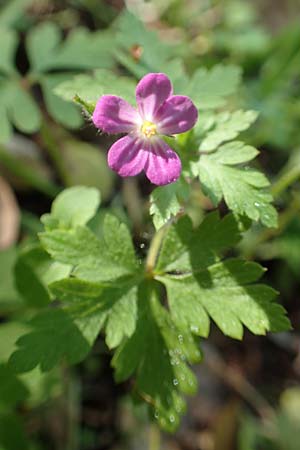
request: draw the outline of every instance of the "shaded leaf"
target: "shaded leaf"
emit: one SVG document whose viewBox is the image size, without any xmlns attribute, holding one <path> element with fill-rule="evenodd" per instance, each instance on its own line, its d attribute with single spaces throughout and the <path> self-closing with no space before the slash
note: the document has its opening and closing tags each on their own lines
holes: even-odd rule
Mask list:
<svg viewBox="0 0 300 450">
<path fill-rule="evenodd" d="M 153 288 L 144 287 L 140 293 L 138 325 L 135 333 L 117 350 L 113 360 L 113 365 L 116 370 L 116 381 L 123 381 L 136 372 L 136 383 L 135 388 L 137 392 L 149 405 L 151 413 L 163 428 L 169 431 L 174 431 L 179 423 L 179 417 L 185 410 L 185 404 L 181 393 L 190 394 L 194 393 L 197 385 L 195 377 L 188 367 L 186 363 L 199 361 L 201 354 L 193 338 L 187 333 L 174 326 L 167 312 L 159 303 L 155 291 L 151 292 Z"/>
<path fill-rule="evenodd" d="M 29 324 L 33 330 L 18 339 L 17 344 L 18 349 L 12 354 L 9 360 L 9 365 L 15 372 L 20 373 L 27 372 L 38 366 L 44 371 L 48 371 L 58 364 L 62 359 L 66 359 L 69 364 L 75 364 L 84 358 L 90 350 L 90 345 L 70 318 L 64 311 L 57 309 L 49 309 L 42 312 L 31 320 Z"/>
</svg>

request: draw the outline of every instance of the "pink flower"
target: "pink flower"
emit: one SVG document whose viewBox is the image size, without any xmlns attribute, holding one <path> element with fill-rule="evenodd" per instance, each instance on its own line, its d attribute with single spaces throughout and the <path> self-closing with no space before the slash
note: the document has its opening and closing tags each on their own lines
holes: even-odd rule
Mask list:
<svg viewBox="0 0 300 450">
<path fill-rule="evenodd" d="M 137 110 L 121 98 L 111 95 L 104 95 L 98 101 L 93 116 L 93 121 L 96 127 L 109 134 L 120 133 L 128 134 L 114 143 L 108 153 L 108 165 L 121 176 L 135 176 L 144 170 L 149 180 L 156 185 L 164 185 L 176 181 L 181 174 L 181 162 L 178 156 L 166 143 L 160 136 L 177 134 L 185 132 L 193 127 L 196 122 L 198 115 L 197 109 L 189 97 L 172 94 L 172 86 L 168 77 L 162 73 L 149 73 L 141 79 L 136 89 Z"/>
</svg>

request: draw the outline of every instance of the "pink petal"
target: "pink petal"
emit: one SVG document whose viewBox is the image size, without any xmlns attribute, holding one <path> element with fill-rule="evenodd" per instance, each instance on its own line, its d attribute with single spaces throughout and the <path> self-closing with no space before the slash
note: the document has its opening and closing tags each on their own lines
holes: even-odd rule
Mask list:
<svg viewBox="0 0 300 450">
<path fill-rule="evenodd" d="M 143 149 L 142 146 L 143 141 L 137 137 L 132 136 L 128 135 L 120 139 L 113 144 L 108 153 L 108 163 L 109 167 L 115 171 L 120 175 L 125 177 L 128 176 L 132 176 L 136 175 L 142 171 L 148 158 L 148 152 Z"/>
<path fill-rule="evenodd" d="M 171 83 L 169 79 L 165 74 L 161 73 L 149 73 L 141 79 L 137 86 L 136 91 L 136 98 L 138 106 L 139 111 L 144 120 L 152 121 L 154 116 L 156 112 L 160 106 L 172 93 L 172 87 Z"/>
<path fill-rule="evenodd" d="M 189 97 L 177 95 L 174 95 L 167 99 L 161 106 L 158 110 L 155 116 L 155 121 L 157 124 L 159 133 L 169 135 L 182 133 L 192 128 L 195 124 L 197 120 L 198 116 L 198 112 L 195 106 Z"/>
<path fill-rule="evenodd" d="M 177 180 L 180 175 L 181 171 L 181 162 L 178 156 L 162 139 L 157 139 L 149 143 L 151 147 L 151 151 L 149 151 L 149 157 L 144 169 L 147 177 L 154 184 L 159 185 L 163 185 L 171 183 Z"/>
<path fill-rule="evenodd" d="M 122 133 L 129 132 L 136 128 L 137 124 L 141 124 L 141 119 L 138 113 L 131 105 L 121 98 L 113 95 L 103 95 L 98 101 L 95 108 L 92 119 L 95 126 L 107 133 Z"/>
</svg>

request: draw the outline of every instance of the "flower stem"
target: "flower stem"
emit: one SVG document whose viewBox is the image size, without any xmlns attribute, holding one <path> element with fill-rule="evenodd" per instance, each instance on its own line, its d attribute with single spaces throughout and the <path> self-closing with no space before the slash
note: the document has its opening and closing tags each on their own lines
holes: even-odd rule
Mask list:
<svg viewBox="0 0 300 450">
<path fill-rule="evenodd" d="M 274 198 L 277 198 L 282 193 L 291 185 L 297 181 L 300 177 L 300 165 L 294 165 L 296 166 L 292 167 L 287 171 L 283 173 L 280 177 L 273 185 L 271 189 L 272 194 Z"/>
<path fill-rule="evenodd" d="M 153 275 L 153 270 L 155 267 L 157 260 L 162 244 L 164 238 L 171 223 L 167 223 L 156 232 L 151 242 L 148 253 L 146 261 L 146 272 L 149 276 Z"/>
<path fill-rule="evenodd" d="M 155 423 L 151 423 L 150 425 L 149 432 L 149 450 L 160 450 L 161 446 L 161 435 L 160 431 L 158 427 Z"/>
</svg>

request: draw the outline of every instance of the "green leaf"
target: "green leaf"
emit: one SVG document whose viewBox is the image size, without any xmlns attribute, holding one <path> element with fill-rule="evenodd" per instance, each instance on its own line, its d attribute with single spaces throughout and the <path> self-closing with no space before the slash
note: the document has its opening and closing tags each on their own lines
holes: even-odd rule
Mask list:
<svg viewBox="0 0 300 450">
<path fill-rule="evenodd" d="M 224 105 L 226 97 L 234 93 L 237 89 L 241 79 L 241 70 L 238 66 L 229 65 L 225 66 L 221 65 L 215 65 L 212 69 L 200 68 L 194 74 L 186 89 L 185 94 L 191 97 L 199 109 L 207 109 L 216 108 Z"/>
<path fill-rule="evenodd" d="M 14 125 L 21 131 L 27 133 L 33 133 L 39 130 L 41 123 L 41 114 L 38 107 L 33 99 L 29 93 L 16 83 L 12 83 L 6 88 L 10 90 L 9 93 L 9 102 L 8 106 L 9 110 L 9 115 Z"/>
<path fill-rule="evenodd" d="M 132 241 L 131 234 L 127 226 L 123 223 L 115 216 L 109 213 L 104 217 L 103 228 L 103 237 L 109 253 L 112 260 L 118 262 L 122 265 L 127 267 L 134 273 L 138 266 Z"/>
<path fill-rule="evenodd" d="M 101 282 L 105 285 L 113 284 L 117 278 L 124 277 L 131 275 L 137 276 L 139 273 L 139 267 L 135 257 L 134 250 L 129 232 L 125 225 L 120 223 L 116 217 L 107 214 L 104 220 L 101 240 L 91 231 L 85 227 L 79 227 L 69 230 L 55 230 L 40 234 L 42 245 L 51 256 L 56 260 L 65 264 L 69 264 L 74 267 L 73 271 L 73 275 L 86 281 Z"/>
<path fill-rule="evenodd" d="M 220 262 L 219 253 L 236 243 L 239 238 L 238 225 L 231 214 L 224 217 L 221 221 L 216 213 L 209 214 L 197 229 L 193 230 L 188 219 L 184 218 L 171 228 L 163 244 L 155 272 L 156 278 L 166 286 L 170 311 L 172 318 L 177 326 L 190 329 L 195 334 L 206 337 L 209 332 L 209 316 L 225 334 L 238 339 L 242 338 L 244 325 L 255 334 L 264 334 L 268 331 L 282 331 L 290 328 L 290 324 L 281 305 L 274 303 L 276 292 L 268 286 L 256 283 L 264 271 L 260 265 L 235 259 Z"/>
<path fill-rule="evenodd" d="M 12 247 L 11 249 L 0 251 L 0 287 L 1 285 L 0 294 L 0 310 L 12 309 L 22 303 L 21 299 L 17 291 L 15 286 L 15 282 L 13 274 L 13 269 L 16 262 L 18 253 L 16 248 Z"/>
<path fill-rule="evenodd" d="M 258 114 L 254 111 L 245 111 L 239 110 L 232 113 L 227 112 L 223 112 L 215 116 L 214 121 L 214 126 L 213 130 L 208 132 L 208 133 L 202 141 L 199 149 L 202 151 L 210 151 L 214 150 L 222 143 L 233 139 L 238 136 L 239 133 L 249 128 L 249 127 L 256 119 Z"/>
<path fill-rule="evenodd" d="M 26 262 L 26 257 L 20 257 L 17 262 L 15 268 L 16 285 L 21 296 L 25 299 L 27 304 L 32 307 L 41 307 L 46 305 L 49 303 L 50 299 L 47 289 L 46 289 L 30 266 Z"/>
<path fill-rule="evenodd" d="M 167 312 L 160 304 L 157 298 L 157 292 L 148 287 L 144 287 L 140 292 L 138 324 L 135 333 L 122 344 L 117 350 L 112 363 L 116 370 L 116 381 L 123 381 L 131 375 L 136 374 L 135 388 L 139 396 L 147 402 L 152 415 L 158 420 L 160 426 L 169 431 L 174 431 L 179 423 L 179 418 L 186 408 L 181 393 L 193 394 L 198 386 L 195 377 L 186 363 L 199 361 L 201 354 L 196 343 L 191 335 L 174 326 Z"/>
<path fill-rule="evenodd" d="M 182 277 L 169 276 L 159 277 L 167 289 L 169 304 L 173 320 L 179 325 L 188 327 L 196 334 L 207 337 L 209 332 L 209 325 L 208 316 L 211 317 L 225 335 L 238 339 L 243 338 L 243 325 L 249 329 L 252 333 L 264 335 L 268 331 L 276 332 L 290 329 L 290 322 L 285 316 L 285 312 L 282 306 L 273 302 L 277 294 L 274 290 L 263 284 L 252 284 L 263 274 L 263 269 L 257 264 L 235 259 L 213 265 L 208 268 L 193 275 L 186 275 Z"/>
<path fill-rule="evenodd" d="M 62 83 L 55 88 L 55 94 L 66 100 L 71 101 L 77 96 L 84 102 L 91 105 L 91 109 L 93 110 L 97 101 L 102 95 L 111 94 L 119 96 L 134 104 L 135 102 L 135 83 L 130 78 L 114 75 L 113 72 L 106 70 L 96 70 L 93 75 L 78 75 L 69 80 Z"/>
<path fill-rule="evenodd" d="M 14 64 L 14 60 L 15 52 L 18 41 L 17 35 L 14 31 L 3 28 L 0 28 L 1 55 L 0 62 L 0 73 L 10 74 L 15 72 Z M 1 24 L 1 18 L 0 21 Z"/>
<path fill-rule="evenodd" d="M 1 105 L 0 110 L 1 125 L 0 136 L 0 142 L 7 143 L 12 133 L 12 128 L 9 122 L 10 121 L 20 130 L 26 133 L 33 133 L 39 129 L 40 125 L 41 116 L 38 108 L 30 94 L 21 87 L 19 80 L 15 79 L 10 80 L 0 80 L 0 101 Z"/>
<path fill-rule="evenodd" d="M 18 415 L 7 413 L 3 413 L 5 414 L 0 414 L 0 442 L 1 450 L 15 450 L 17 449 L 28 450 L 32 448 L 26 436 L 25 431 L 25 427 L 23 423 Z"/>
<path fill-rule="evenodd" d="M 43 372 L 51 370 L 56 365 L 63 359 L 66 359 L 69 364 L 74 364 L 80 361 L 86 356 L 90 349 L 89 344 L 67 313 L 58 309 L 49 309 L 42 312 L 31 320 L 28 324 L 32 327 L 32 331 L 20 337 L 17 342 L 18 349 L 12 354 L 9 360 L 9 365 L 15 372 L 20 373 L 27 372 L 39 365 Z"/>
<path fill-rule="evenodd" d="M 114 39 L 110 34 L 102 32 L 91 32 L 84 28 L 77 28 L 70 32 L 66 39 L 62 42 L 62 34 L 57 25 L 51 22 L 45 22 L 36 26 L 29 34 L 27 40 L 27 48 L 31 64 L 33 71 L 39 73 L 51 70 L 65 70 L 76 69 L 80 70 L 98 68 L 110 68 L 113 62 L 111 51 L 114 45 Z"/>
<path fill-rule="evenodd" d="M 161 40 L 156 32 L 147 29 L 142 22 L 134 15 L 125 10 L 118 18 L 115 23 L 116 35 L 116 40 L 118 45 L 121 50 L 115 51 L 115 55 L 119 63 L 126 67 L 129 71 L 139 78 L 150 72 L 162 72 L 162 66 L 174 56 L 177 50 L 175 46 Z"/>
<path fill-rule="evenodd" d="M 61 33 L 58 27 L 55 23 L 51 22 L 45 22 L 40 24 L 31 30 L 27 37 L 26 45 L 32 71 L 39 72 L 47 70 L 51 61 L 52 56 L 55 52 L 61 38 Z"/>
<path fill-rule="evenodd" d="M 256 151 L 252 147 L 246 146 L 240 142 L 232 142 L 219 147 L 216 152 L 206 155 L 201 155 L 198 163 L 193 163 L 193 167 L 194 173 L 198 174 L 204 193 L 208 195 L 214 204 L 218 204 L 223 197 L 228 206 L 235 214 L 248 216 L 251 219 L 256 221 L 260 220 L 266 227 L 277 227 L 277 212 L 271 204 L 273 199 L 271 194 L 265 188 L 269 187 L 269 182 L 262 173 L 247 167 L 235 167 L 237 163 L 248 162 L 256 155 Z"/>
<path fill-rule="evenodd" d="M 14 268 L 15 280 L 16 286 L 22 298 L 24 298 L 27 304 L 33 307 L 40 307 L 45 306 L 50 302 L 50 297 L 47 284 L 63 278 L 69 275 L 71 267 L 51 260 L 50 256 L 39 246 L 35 245 L 23 251 L 18 258 Z"/>
<path fill-rule="evenodd" d="M 10 368 L 3 364 L 0 364 L 0 411 L 3 407 L 8 408 L 13 407 L 22 402 L 26 399 L 28 395 L 28 391 L 24 384 L 18 379 Z"/>
<path fill-rule="evenodd" d="M 53 281 L 49 286 L 50 289 L 59 300 L 65 302 L 71 302 L 85 300 L 89 300 L 100 297 L 101 294 L 104 288 L 103 288 L 102 284 L 90 282 L 76 278 L 72 277 L 70 278 L 66 278 L 59 280 Z"/>
<path fill-rule="evenodd" d="M 91 344 L 99 333 L 101 328 L 105 325 L 106 331 L 106 342 L 109 348 L 113 348 L 119 345 L 123 338 L 132 335 L 136 327 L 137 305 L 137 286 L 131 283 L 123 284 L 122 287 L 105 289 L 99 284 L 73 278 L 58 281 L 50 285 L 50 289 L 54 292 L 61 301 L 68 302 L 65 307 L 83 334 Z"/>
<path fill-rule="evenodd" d="M 40 81 L 43 92 L 44 100 L 48 111 L 55 121 L 68 128 L 73 129 L 79 128 L 83 123 L 83 118 L 81 113 L 78 107 L 63 100 L 53 92 L 55 87 L 67 79 L 69 79 L 70 75 L 64 74 L 50 74 L 52 75 L 47 75 L 40 78 Z"/>
<path fill-rule="evenodd" d="M 120 344 L 124 337 L 129 337 L 135 332 L 137 316 L 137 287 L 135 286 L 128 290 L 122 289 L 107 290 L 107 292 L 103 296 L 108 304 L 112 306 L 107 318 L 106 331 L 106 342 L 109 348 L 117 347 Z"/>
<path fill-rule="evenodd" d="M 65 41 L 61 44 L 52 57 L 51 68 L 60 69 L 79 69 L 110 68 L 113 66 L 113 55 L 112 55 L 115 45 L 115 39 L 113 35 L 108 32 L 99 31 L 95 32 L 90 32 L 87 28 L 77 27 L 70 32 Z"/>
<path fill-rule="evenodd" d="M 100 194 L 98 190 L 90 187 L 76 186 L 64 190 L 57 196 L 52 205 L 51 212 L 51 220 L 47 214 L 41 218 L 46 226 L 46 229 L 50 219 L 52 225 L 56 225 L 57 228 L 72 228 L 77 226 L 84 225 L 95 215 L 100 203 Z"/>
<path fill-rule="evenodd" d="M 0 330 L 0 363 L 7 363 L 7 361 L 10 356 L 15 349 L 15 343 L 18 338 L 23 334 L 24 334 L 28 331 L 28 327 L 25 324 L 10 320 L 9 322 L 1 323 Z"/>
<path fill-rule="evenodd" d="M 184 217 L 171 227 L 163 243 L 156 266 L 156 270 L 159 275 L 162 272 L 177 272 L 179 267 L 180 273 L 191 272 L 195 270 L 200 270 L 218 261 L 218 257 L 219 253 L 236 244 L 240 239 L 240 235 L 238 223 L 232 214 L 228 214 L 221 220 L 217 211 L 206 216 L 198 228 L 194 230 L 191 221 L 188 217 Z"/>
<path fill-rule="evenodd" d="M 150 210 L 150 214 L 153 215 L 153 222 L 156 229 L 159 229 L 173 217 L 179 213 L 181 209 L 181 205 L 180 201 L 184 200 L 188 197 L 189 193 L 189 187 L 182 178 L 176 182 L 163 187 L 159 187 L 153 190 L 150 199 L 151 203 Z"/>
<path fill-rule="evenodd" d="M 3 7 L 1 4 L 0 21 L 0 26 L 9 27 L 13 28 L 17 24 L 20 19 L 24 19 L 24 14 L 29 6 L 32 2 L 32 0 L 9 0 Z"/>
</svg>

